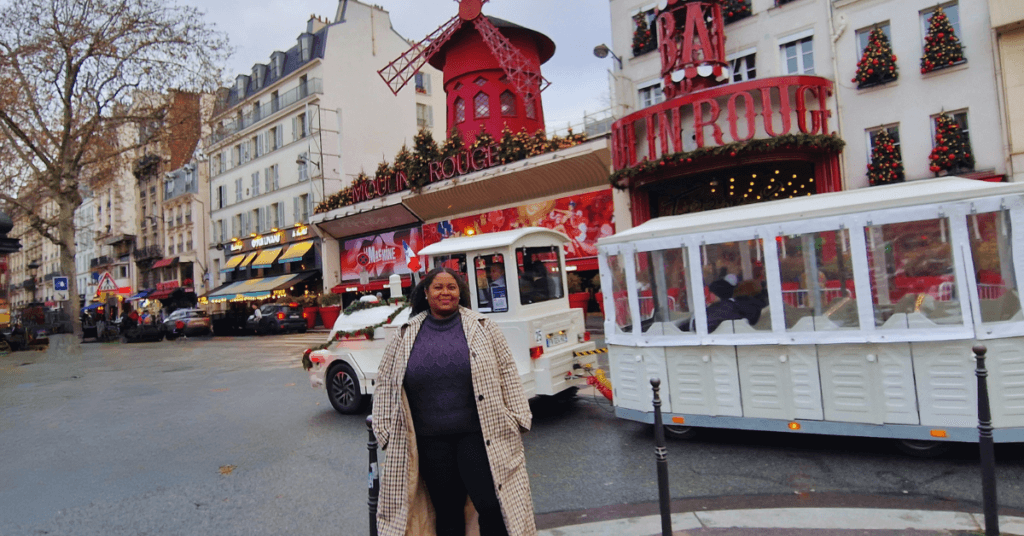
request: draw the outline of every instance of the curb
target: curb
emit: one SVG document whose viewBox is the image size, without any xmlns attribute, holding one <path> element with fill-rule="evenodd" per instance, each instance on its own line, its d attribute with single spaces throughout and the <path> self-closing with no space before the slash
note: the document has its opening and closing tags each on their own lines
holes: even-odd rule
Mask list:
<svg viewBox="0 0 1024 536">
<path fill-rule="evenodd" d="M 949 511 L 908 510 L 859 508 L 780 508 L 772 509 L 730 510 L 675 513 L 671 516 L 673 531 L 734 528 L 743 529 L 893 530 L 943 530 L 976 531 L 984 530 L 984 515 Z M 538 531 L 538 536 L 590 536 L 630 534 L 637 535 L 657 535 L 661 533 L 661 519 L 659 515 L 645 516 L 566 526 Z M 1008 535 L 1024 535 L 1024 517 L 999 516 L 1000 533 Z"/>
</svg>

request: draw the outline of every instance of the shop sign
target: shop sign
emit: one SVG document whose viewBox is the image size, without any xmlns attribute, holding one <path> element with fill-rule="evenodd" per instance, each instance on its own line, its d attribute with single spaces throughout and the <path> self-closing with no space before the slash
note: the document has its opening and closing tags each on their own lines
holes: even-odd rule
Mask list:
<svg viewBox="0 0 1024 536">
<path fill-rule="evenodd" d="M 243 243 L 240 241 L 235 241 L 237 242 L 232 242 L 230 246 L 230 251 L 233 252 L 239 251 L 243 249 Z"/>
<path fill-rule="evenodd" d="M 342 281 L 364 281 L 385 278 L 393 274 L 411 274 L 410 260 L 415 264 L 415 259 L 410 259 L 410 253 L 424 248 L 420 228 L 411 228 L 403 230 L 376 234 L 345 241 L 343 245 L 344 249 L 341 253 Z"/>
<path fill-rule="evenodd" d="M 746 142 L 756 138 L 769 138 L 794 133 L 826 135 L 830 133 L 828 122 L 831 112 L 827 107 L 827 99 L 832 93 L 832 82 L 822 77 L 797 75 L 753 80 L 704 90 L 672 99 L 634 113 L 616 122 L 612 128 L 612 147 L 613 165 L 616 170 L 635 166 L 645 160 L 655 160 L 667 154 L 691 151 L 709 146 L 720 146 L 735 142 Z"/>
<path fill-rule="evenodd" d="M 180 283 L 176 280 L 168 281 L 160 282 L 156 283 L 156 291 L 164 291 L 173 290 L 179 287 Z"/>
<path fill-rule="evenodd" d="M 493 144 L 489 146 L 464 150 L 456 155 L 428 163 L 429 177 L 429 182 L 433 183 L 489 168 L 500 164 L 498 144 Z M 353 203 L 357 203 L 388 195 L 408 189 L 409 183 L 407 174 L 399 169 L 390 177 L 383 176 L 372 178 L 352 186 Z"/>
<path fill-rule="evenodd" d="M 307 236 L 309 232 L 309 227 L 307 226 L 297 228 L 293 229 L 290 233 L 291 238 L 297 238 Z"/>
<path fill-rule="evenodd" d="M 251 240 L 251 248 L 265 247 L 264 246 L 280 244 L 282 239 L 282 234 L 281 232 L 257 237 Z"/>
<path fill-rule="evenodd" d="M 597 253 L 597 240 L 615 233 L 614 210 L 611 189 L 575 195 L 509 208 L 423 225 L 423 247 L 453 236 L 466 236 L 510 230 L 533 226 L 549 228 L 566 234 L 571 240 L 566 247 L 566 259 L 594 257 Z"/>
</svg>

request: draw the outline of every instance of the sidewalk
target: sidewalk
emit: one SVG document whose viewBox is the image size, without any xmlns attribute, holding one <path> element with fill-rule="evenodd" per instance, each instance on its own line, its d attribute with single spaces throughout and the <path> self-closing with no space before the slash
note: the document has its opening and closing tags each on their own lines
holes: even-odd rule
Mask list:
<svg viewBox="0 0 1024 536">
<path fill-rule="evenodd" d="M 728 510 L 676 513 L 671 515 L 673 536 L 789 536 L 855 536 L 911 535 L 920 536 L 984 534 L 984 515 L 947 511 L 862 508 L 776 508 L 770 509 Z M 657 514 L 545 529 L 538 532 L 539 536 L 661 536 L 661 518 Z M 1024 535 L 1024 517 L 1000 516 L 1000 533 L 1007 535 Z"/>
</svg>

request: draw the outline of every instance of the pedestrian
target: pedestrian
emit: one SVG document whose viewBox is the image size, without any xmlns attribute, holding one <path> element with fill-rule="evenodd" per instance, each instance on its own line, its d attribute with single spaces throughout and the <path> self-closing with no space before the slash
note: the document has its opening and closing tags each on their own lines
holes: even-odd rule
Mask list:
<svg viewBox="0 0 1024 536">
<path fill-rule="evenodd" d="M 480 536 L 537 534 L 521 435 L 531 427 L 532 416 L 516 366 L 504 336 L 494 321 L 470 309 L 469 287 L 458 272 L 442 266 L 429 272 L 412 292 L 410 318 L 390 342 L 382 357 L 373 404 L 373 430 L 386 455 L 382 471 L 377 523 L 380 536 L 416 535 L 461 536 L 478 525 Z"/>
</svg>

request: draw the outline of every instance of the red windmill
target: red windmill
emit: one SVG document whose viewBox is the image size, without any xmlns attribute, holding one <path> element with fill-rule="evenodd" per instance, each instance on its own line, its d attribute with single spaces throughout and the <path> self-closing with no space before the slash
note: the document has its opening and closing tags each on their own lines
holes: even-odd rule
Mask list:
<svg viewBox="0 0 1024 536">
<path fill-rule="evenodd" d="M 524 128 L 531 133 L 544 128 L 543 111 L 539 95 L 550 83 L 541 76 L 540 66 L 554 55 L 555 44 L 541 33 L 502 20 L 483 15 L 480 8 L 489 0 L 459 0 L 459 13 L 380 71 L 380 76 L 396 95 L 427 62 L 444 73 L 444 88 L 447 98 L 447 128 L 458 127 L 468 142 L 474 139 L 481 125 L 496 138 L 505 125 L 515 132 Z"/>
</svg>

